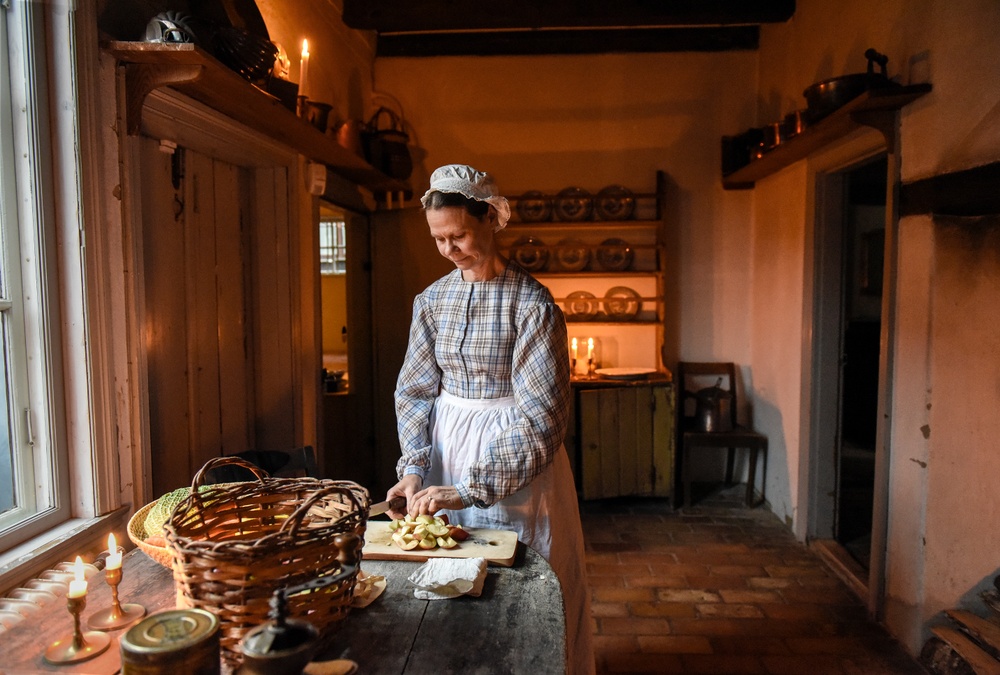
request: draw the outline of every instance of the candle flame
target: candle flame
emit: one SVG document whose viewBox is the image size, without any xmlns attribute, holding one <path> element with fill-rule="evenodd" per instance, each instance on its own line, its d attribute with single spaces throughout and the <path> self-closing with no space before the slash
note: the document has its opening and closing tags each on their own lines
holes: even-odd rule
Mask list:
<svg viewBox="0 0 1000 675">
<path fill-rule="evenodd" d="M 303 39 L 302 47 L 302 51 L 301 53 L 302 57 L 308 57 L 309 55 L 308 41 L 307 39 Z"/>
<path fill-rule="evenodd" d="M 74 576 L 76 581 L 82 581 L 85 579 L 84 574 L 83 562 L 81 557 L 77 556 L 75 561 L 74 568 Z"/>
<path fill-rule="evenodd" d="M 117 542 L 115 537 L 113 533 L 110 533 L 108 539 L 108 549 L 109 553 L 114 554 L 117 550 Z"/>
</svg>

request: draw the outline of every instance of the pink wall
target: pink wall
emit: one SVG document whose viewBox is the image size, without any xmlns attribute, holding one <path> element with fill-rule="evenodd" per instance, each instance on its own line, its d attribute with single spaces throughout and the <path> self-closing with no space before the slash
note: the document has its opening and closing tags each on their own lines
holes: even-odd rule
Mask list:
<svg viewBox="0 0 1000 675">
<path fill-rule="evenodd" d="M 941 610 L 963 605 L 983 613 L 976 591 L 992 581 L 1000 566 L 995 548 L 986 545 L 1000 528 L 1000 502 L 993 478 L 999 470 L 995 440 L 1000 434 L 998 365 L 1000 321 L 985 309 L 1000 302 L 1000 275 L 996 255 L 998 235 L 996 225 L 940 223 L 922 215 L 901 220 L 898 259 L 898 297 L 894 308 L 896 369 L 892 390 L 886 615 L 889 628 L 917 652 Z M 992 84 L 1000 80 L 1000 5 L 990 0 L 902 0 L 874 5 L 858 1 L 831 4 L 817 0 L 800 0 L 794 19 L 786 25 L 764 28 L 760 60 L 760 121 L 767 121 L 802 104 L 801 89 L 817 79 L 864 70 L 863 50 L 871 46 L 890 56 L 889 73 L 904 83 L 930 81 L 935 90 L 900 113 L 901 173 L 905 181 L 1000 159 L 1000 91 Z M 789 390 L 801 384 L 801 371 L 767 360 L 777 349 L 798 350 L 806 335 L 799 329 L 782 334 L 778 345 L 763 316 L 755 313 L 753 343 L 755 393 L 763 400 L 771 396 L 767 387 Z M 790 249 L 776 278 L 773 260 L 759 260 L 753 274 L 755 295 L 768 286 L 801 285 L 801 259 Z M 756 248 L 762 248 L 772 213 L 802 199 L 797 192 L 785 195 L 761 185 L 755 190 Z M 784 481 L 770 471 L 794 471 L 805 459 L 806 445 L 793 446 L 795 421 L 788 429 L 790 407 L 780 404 L 788 444 L 787 466 L 769 466 L 769 480 Z M 788 483 L 792 503 L 806 503 L 793 480 Z M 763 183 L 781 184 L 777 177 Z"/>
<path fill-rule="evenodd" d="M 747 361 L 749 354 L 749 270 L 748 261 L 750 192 L 723 192 L 720 180 L 720 137 L 746 128 L 752 121 L 755 105 L 756 55 L 750 51 L 719 54 L 684 54 L 406 59 L 379 59 L 376 63 L 376 86 L 398 98 L 417 147 L 414 183 L 420 193 L 431 170 L 444 163 L 469 163 L 494 173 L 503 191 L 514 196 L 530 189 L 553 193 L 572 185 L 595 192 L 612 183 L 640 192 L 654 191 L 656 170 L 666 171 L 672 184 L 666 211 L 677 267 L 671 273 L 675 307 L 669 308 L 667 359 Z"/>
</svg>

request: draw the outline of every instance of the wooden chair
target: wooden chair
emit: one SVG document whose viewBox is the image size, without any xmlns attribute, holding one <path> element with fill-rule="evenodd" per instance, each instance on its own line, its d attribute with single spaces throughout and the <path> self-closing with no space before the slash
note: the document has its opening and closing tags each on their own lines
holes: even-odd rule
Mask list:
<svg viewBox="0 0 1000 675">
<path fill-rule="evenodd" d="M 312 445 L 286 450 L 259 451 L 252 450 L 234 454 L 233 456 L 239 457 L 261 468 L 273 477 L 317 477 L 318 472 L 315 453 Z M 254 475 L 250 471 L 238 466 L 223 466 L 212 469 L 207 476 L 209 483 L 240 482 L 255 480 Z"/>
<path fill-rule="evenodd" d="M 735 364 L 731 362 L 714 363 L 696 362 L 680 362 L 677 368 L 679 391 L 677 407 L 678 415 L 678 446 L 680 463 L 679 478 L 682 489 L 685 507 L 691 506 L 691 479 L 689 461 L 691 453 L 697 448 L 726 448 L 728 452 L 725 481 L 727 485 L 732 485 L 735 449 L 747 449 L 749 453 L 749 465 L 745 501 L 748 507 L 754 507 L 754 488 L 758 455 L 762 452 L 766 454 L 768 443 L 767 436 L 737 423 L 737 400 Z M 686 399 L 694 398 L 695 392 L 702 388 L 711 386 L 717 382 L 720 376 L 723 380 L 720 387 L 729 391 L 732 397 L 730 408 L 732 430 L 704 432 L 698 427 L 696 417 L 687 413 Z"/>
</svg>

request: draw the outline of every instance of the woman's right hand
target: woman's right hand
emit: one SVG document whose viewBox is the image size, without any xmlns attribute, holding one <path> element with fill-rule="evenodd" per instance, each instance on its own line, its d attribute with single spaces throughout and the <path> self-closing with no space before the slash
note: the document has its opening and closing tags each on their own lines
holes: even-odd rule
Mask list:
<svg viewBox="0 0 1000 675">
<path fill-rule="evenodd" d="M 406 506 L 399 510 L 390 510 L 386 512 L 389 517 L 393 519 L 403 519 L 408 512 L 410 503 L 414 494 L 420 490 L 422 486 L 422 479 L 416 474 L 407 474 L 395 485 L 388 490 L 386 497 L 387 500 L 391 500 L 395 497 L 400 496 L 405 497 L 406 501 Z"/>
</svg>

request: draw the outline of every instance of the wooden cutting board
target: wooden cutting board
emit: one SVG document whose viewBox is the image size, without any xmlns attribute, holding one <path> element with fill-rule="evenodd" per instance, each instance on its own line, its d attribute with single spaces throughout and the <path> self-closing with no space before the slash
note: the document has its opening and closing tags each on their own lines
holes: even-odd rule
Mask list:
<svg viewBox="0 0 1000 675">
<path fill-rule="evenodd" d="M 432 558 L 484 558 L 490 563 L 507 567 L 513 566 L 518 541 L 516 532 L 466 527 L 471 536 L 453 549 L 424 549 L 402 550 L 391 541 L 390 521 L 370 520 L 367 524 L 363 554 L 363 559 L 374 560 L 405 560 L 422 562 Z"/>
</svg>

